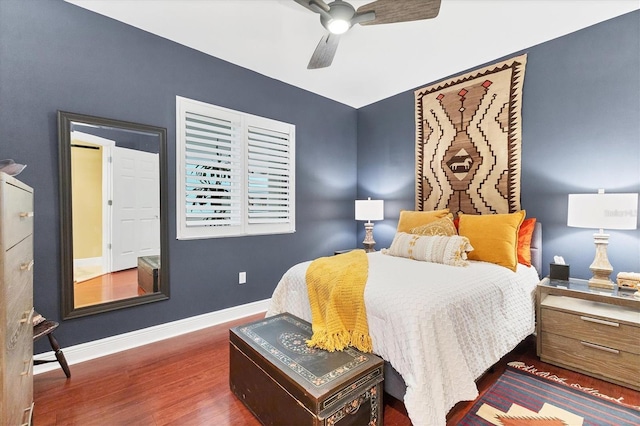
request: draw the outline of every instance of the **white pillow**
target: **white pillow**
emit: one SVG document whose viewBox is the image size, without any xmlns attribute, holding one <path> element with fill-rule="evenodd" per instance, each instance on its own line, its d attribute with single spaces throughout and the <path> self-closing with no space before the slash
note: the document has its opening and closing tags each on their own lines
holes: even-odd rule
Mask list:
<svg viewBox="0 0 640 426">
<path fill-rule="evenodd" d="M 473 248 L 466 237 L 458 236 L 422 236 L 401 232 L 397 232 L 390 247 L 391 248 L 382 250 L 382 254 L 408 258 L 416 260 L 455 266 L 467 266 L 467 252 L 472 251 Z"/>
</svg>

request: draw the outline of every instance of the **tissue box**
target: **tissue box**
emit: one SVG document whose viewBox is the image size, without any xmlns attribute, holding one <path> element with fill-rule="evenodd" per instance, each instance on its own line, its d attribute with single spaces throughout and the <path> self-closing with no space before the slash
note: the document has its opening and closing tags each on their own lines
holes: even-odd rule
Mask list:
<svg viewBox="0 0 640 426">
<path fill-rule="evenodd" d="M 569 265 L 552 263 L 550 265 L 550 279 L 555 280 L 561 280 L 568 281 L 569 279 L 570 268 Z"/>
</svg>

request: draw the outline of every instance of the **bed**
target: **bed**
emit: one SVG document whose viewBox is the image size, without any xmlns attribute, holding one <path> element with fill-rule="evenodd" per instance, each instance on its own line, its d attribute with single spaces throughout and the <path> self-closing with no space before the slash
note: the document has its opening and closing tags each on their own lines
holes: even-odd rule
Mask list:
<svg viewBox="0 0 640 426">
<path fill-rule="evenodd" d="M 413 425 L 445 425 L 447 412 L 459 401 L 476 399 L 478 393 L 475 381 L 503 356 L 534 331 L 535 323 L 534 296 L 541 264 L 541 225 L 536 222 L 531 239 L 531 266 L 517 265 L 514 271 L 493 263 L 470 260 L 467 267 L 456 267 L 437 263 L 423 262 L 376 252 L 368 254 L 369 272 L 364 294 L 369 330 L 373 343 L 373 352 L 385 360 L 385 392 L 403 401 Z M 267 315 L 289 312 L 308 321 L 312 320 L 306 287 L 305 274 L 310 262 L 303 262 L 292 267 L 284 274 L 273 293 Z"/>
</svg>

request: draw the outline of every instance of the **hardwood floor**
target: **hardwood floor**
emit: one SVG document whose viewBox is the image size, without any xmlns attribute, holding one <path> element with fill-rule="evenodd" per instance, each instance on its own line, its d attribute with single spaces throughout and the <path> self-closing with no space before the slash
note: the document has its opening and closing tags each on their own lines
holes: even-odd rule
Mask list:
<svg viewBox="0 0 640 426">
<path fill-rule="evenodd" d="M 61 368 L 34 376 L 35 426 L 66 425 L 219 425 L 256 426 L 260 424 L 228 388 L 229 362 L 228 328 L 261 318 L 261 314 L 93 360 L 71 366 L 72 378 L 67 380 Z M 638 392 L 540 362 L 536 356 L 534 339 L 529 338 L 507 355 L 488 373 L 477 382 L 481 393 L 495 382 L 510 361 L 521 361 L 585 386 L 592 387 L 609 396 L 622 397 L 629 404 L 640 405 L 640 392 Z M 384 423 L 388 426 L 407 426 L 411 424 L 402 403 L 385 395 Z M 456 425 L 474 402 L 461 402 L 449 413 L 447 425 Z"/>
</svg>

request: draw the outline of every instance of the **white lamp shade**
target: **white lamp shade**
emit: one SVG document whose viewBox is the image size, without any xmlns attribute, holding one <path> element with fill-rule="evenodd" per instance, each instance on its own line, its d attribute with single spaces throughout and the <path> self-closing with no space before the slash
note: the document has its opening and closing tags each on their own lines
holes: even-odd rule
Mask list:
<svg viewBox="0 0 640 426">
<path fill-rule="evenodd" d="M 373 200 L 369 199 L 367 200 L 355 200 L 355 220 L 384 220 L 384 200 Z"/>
<path fill-rule="evenodd" d="M 637 228 L 638 193 L 598 193 L 596 194 L 569 194 L 568 203 L 568 216 L 567 225 L 571 227 L 575 227 L 599 229 L 630 230 Z"/>
</svg>

